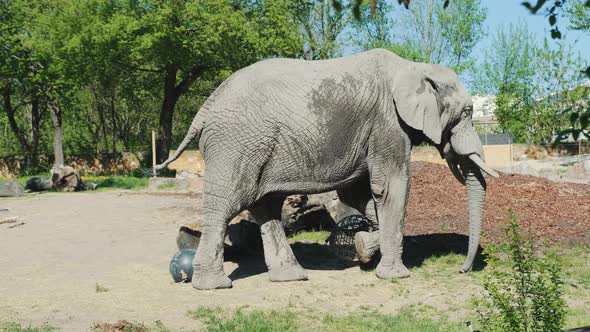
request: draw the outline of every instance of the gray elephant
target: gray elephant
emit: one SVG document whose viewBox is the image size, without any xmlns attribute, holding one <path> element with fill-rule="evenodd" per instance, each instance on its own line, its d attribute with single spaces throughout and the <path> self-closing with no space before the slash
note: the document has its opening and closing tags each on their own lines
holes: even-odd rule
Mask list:
<svg viewBox="0 0 590 332">
<path fill-rule="evenodd" d="M 282 203 L 287 195 L 299 193 L 318 193 L 335 190 L 354 197 L 356 188 L 365 187 L 373 198 L 379 223 L 381 259 L 375 273 L 381 278 L 408 277 L 409 272 L 402 262 L 403 227 L 410 180 L 410 155 L 412 146 L 428 141 L 439 149 L 460 181 L 467 183 L 470 206 L 470 241 L 478 243 L 486 181 L 482 172 L 497 175 L 483 163 L 482 146 L 472 124 L 472 100 L 455 73 L 444 67 L 407 61 L 386 50 L 373 50 L 356 55 L 332 60 L 311 61 L 284 59 L 274 59 L 262 61 L 238 71 L 220 85 L 204 104 L 195 117 L 186 136 L 172 157 L 156 167 L 160 170 L 179 157 L 193 139 L 197 139 L 207 165 L 204 181 L 202 238 L 194 262 L 193 287 L 200 289 L 231 288 L 231 281 L 223 271 L 223 242 L 227 223 L 242 210 L 248 209 L 261 227 L 265 258 L 271 280 L 299 280 L 307 278 L 306 273 L 294 257 L 280 223 Z M 475 251 L 470 243 L 466 265 L 471 265 Z"/>
</svg>

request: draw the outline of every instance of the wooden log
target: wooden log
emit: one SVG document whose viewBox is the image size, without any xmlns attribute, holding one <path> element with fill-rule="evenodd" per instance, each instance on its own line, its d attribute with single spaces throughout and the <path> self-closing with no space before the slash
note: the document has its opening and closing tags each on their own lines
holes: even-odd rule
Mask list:
<svg viewBox="0 0 590 332">
<path fill-rule="evenodd" d="M 17 217 L 10 217 L 8 218 L 2 219 L 0 220 L 0 224 L 16 223 L 17 221 Z"/>
</svg>

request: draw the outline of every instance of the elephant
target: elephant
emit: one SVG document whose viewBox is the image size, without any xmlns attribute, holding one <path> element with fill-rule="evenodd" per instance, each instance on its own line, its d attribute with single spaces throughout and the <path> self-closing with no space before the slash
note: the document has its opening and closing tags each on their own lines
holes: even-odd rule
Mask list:
<svg viewBox="0 0 590 332">
<path fill-rule="evenodd" d="M 335 190 L 342 194 L 354 197 L 356 188 L 365 186 L 370 192 L 378 219 L 381 259 L 375 271 L 378 278 L 408 277 L 410 273 L 402 261 L 403 227 L 409 188 L 411 148 L 426 141 L 438 149 L 459 181 L 466 184 L 469 195 L 470 217 L 470 246 L 465 265 L 471 265 L 479 237 L 486 186 L 484 174 L 498 176 L 483 160 L 483 149 L 472 123 L 473 104 L 470 95 L 452 70 L 438 65 L 411 62 L 381 48 L 369 51 L 336 59 L 311 61 L 279 58 L 263 60 L 235 72 L 218 87 L 197 112 L 186 135 L 174 154 L 155 168 L 159 171 L 178 158 L 193 140 L 197 140 L 207 167 L 204 178 L 202 238 L 194 262 L 193 287 L 197 289 L 230 288 L 232 283 L 223 270 L 223 242 L 227 223 L 240 212 L 247 209 L 261 228 L 265 259 L 271 281 L 305 280 L 307 275 L 294 256 L 280 223 L 282 203 L 287 195 L 320 193 Z"/>
</svg>

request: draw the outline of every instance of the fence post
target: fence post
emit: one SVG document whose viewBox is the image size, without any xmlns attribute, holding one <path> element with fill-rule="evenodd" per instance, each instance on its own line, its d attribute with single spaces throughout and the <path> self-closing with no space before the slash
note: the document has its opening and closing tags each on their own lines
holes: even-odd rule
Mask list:
<svg viewBox="0 0 590 332">
<path fill-rule="evenodd" d="M 157 176 L 156 171 L 156 153 L 155 134 L 155 130 L 152 129 L 151 133 L 152 139 L 152 159 L 153 169 L 152 167 L 153 173 L 153 177 L 155 177 Z"/>
</svg>

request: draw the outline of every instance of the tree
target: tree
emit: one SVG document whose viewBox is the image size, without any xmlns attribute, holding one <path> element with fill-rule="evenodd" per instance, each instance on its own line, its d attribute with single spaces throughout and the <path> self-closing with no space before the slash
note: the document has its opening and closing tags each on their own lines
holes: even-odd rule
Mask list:
<svg viewBox="0 0 590 332">
<path fill-rule="evenodd" d="M 531 142 L 530 133 L 527 127 L 531 116 L 534 43 L 525 23 L 522 22 L 516 25 L 511 25 L 507 28 L 501 27 L 492 38 L 489 48 L 484 51 L 483 61 L 480 66 L 481 70 L 475 72 L 474 90 L 483 94 L 492 94 L 497 96 L 496 101 L 497 108 L 495 113 L 501 130 L 509 132 L 515 137 L 515 141 Z"/>
<path fill-rule="evenodd" d="M 569 19 L 569 23 L 568 28 L 574 30 L 578 30 L 588 32 L 590 31 L 590 2 L 586 0 L 568 0 L 565 11 L 566 15 Z"/>
<path fill-rule="evenodd" d="M 359 8 L 360 20 L 352 20 L 352 25 L 353 29 L 350 38 L 355 46 L 363 51 L 369 50 L 375 48 L 381 48 L 389 50 L 404 58 L 413 61 L 423 61 L 422 56 L 418 50 L 409 43 L 402 44 L 394 34 L 395 28 L 394 6 L 390 3 L 382 1 L 375 4 L 374 8 L 367 2 Z"/>
<path fill-rule="evenodd" d="M 303 43 L 303 58 L 310 60 L 326 59 L 331 58 L 337 55 L 339 50 L 339 46 L 337 39 L 346 26 L 347 21 L 346 14 L 341 7 L 334 7 L 331 0 L 294 0 L 295 12 L 295 16 L 299 26 L 300 33 Z"/>
<path fill-rule="evenodd" d="M 440 0 L 414 0 L 408 11 L 402 12 L 401 18 L 408 32 L 402 37 L 403 44 L 412 45 L 419 51 L 424 62 L 448 65 L 459 72 L 470 66 L 469 57 L 475 45 L 485 36 L 483 24 L 487 16 L 487 11 L 478 0 L 454 0 L 447 8 Z"/>
<path fill-rule="evenodd" d="M 564 116 L 564 109 L 568 108 L 572 98 L 568 92 L 580 82 L 579 68 L 580 62 L 569 45 L 563 42 L 552 48 L 546 39 L 541 47 L 535 47 L 533 36 L 529 33 L 525 24 L 521 23 L 506 30 L 502 27 L 493 38 L 490 48 L 485 51 L 480 71 L 476 74 L 475 87 L 477 92 L 496 95 L 496 115 L 501 130 L 512 133 L 516 142 L 529 143 L 547 143 L 555 133 L 567 123 L 567 116 Z"/>
<path fill-rule="evenodd" d="M 0 88 L 3 101 L 2 105 L 11 129 L 25 155 L 27 167 L 36 167 L 38 163 L 38 149 L 40 137 L 40 130 L 42 113 L 40 102 L 40 97 L 32 78 L 37 68 L 28 49 L 24 46 L 22 37 L 26 35 L 24 24 L 27 18 L 26 13 L 20 3 L 15 1 L 0 1 L 0 46 Z M 29 125 L 19 120 L 30 117 Z M 28 116 L 19 116 L 21 112 L 28 113 Z"/>
<path fill-rule="evenodd" d="M 275 27 L 273 22 L 288 22 L 279 16 L 278 5 L 285 5 L 284 1 L 266 7 L 266 3 L 254 2 L 255 10 L 249 11 L 250 7 L 242 7 L 238 1 L 235 6 L 230 1 L 200 0 L 191 1 L 177 0 L 165 2 L 151 0 L 140 2 L 118 1 L 118 9 L 106 22 L 107 30 L 119 32 L 110 37 L 119 44 L 129 45 L 129 57 L 125 63 L 139 71 L 150 72 L 160 77 L 162 86 L 157 147 L 157 158 L 160 163 L 167 158 L 171 143 L 173 127 L 174 110 L 181 96 L 185 95 L 196 81 L 216 77 L 221 72 L 228 74 L 263 57 L 271 55 L 292 55 L 295 49 L 290 43 L 293 39 L 292 29 L 284 26 L 281 31 Z M 256 14 L 266 14 L 264 21 Z"/>
</svg>

